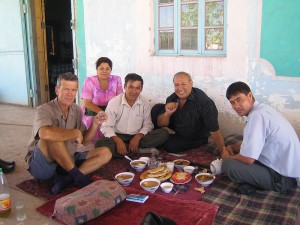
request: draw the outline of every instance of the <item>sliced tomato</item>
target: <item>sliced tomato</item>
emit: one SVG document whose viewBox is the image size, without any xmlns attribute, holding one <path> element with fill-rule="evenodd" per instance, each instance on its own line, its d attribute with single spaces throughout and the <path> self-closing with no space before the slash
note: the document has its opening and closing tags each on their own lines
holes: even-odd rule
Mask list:
<svg viewBox="0 0 300 225">
<path fill-rule="evenodd" d="M 172 176 L 172 180 L 175 182 L 180 183 L 188 181 L 191 177 L 191 174 L 190 174 L 186 172 L 175 172 Z"/>
</svg>

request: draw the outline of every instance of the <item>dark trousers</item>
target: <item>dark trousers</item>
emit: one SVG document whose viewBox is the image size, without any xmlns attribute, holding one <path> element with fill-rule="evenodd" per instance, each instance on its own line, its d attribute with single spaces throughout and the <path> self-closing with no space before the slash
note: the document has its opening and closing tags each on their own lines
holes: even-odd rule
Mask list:
<svg viewBox="0 0 300 225">
<path fill-rule="evenodd" d="M 158 147 L 162 145 L 168 138 L 169 136 L 168 132 L 164 129 L 160 128 L 162 129 L 155 129 L 146 134 L 140 141 L 139 144 L 139 148 L 145 148 Z M 116 145 L 112 138 L 101 138 L 96 142 L 95 147 L 108 147 L 112 153 L 113 157 L 120 157 L 122 156 L 117 153 Z M 131 139 L 135 136 L 134 135 L 122 134 L 115 134 L 120 138 L 121 138 L 126 145 L 127 149 Z"/>
<path fill-rule="evenodd" d="M 176 134 L 170 134 L 168 139 L 163 145 L 164 150 L 168 151 L 169 152 L 175 153 L 183 151 L 197 148 L 201 145 L 209 143 L 208 142 L 208 137 L 199 138 L 195 140 L 188 139 L 179 135 L 175 133 Z M 151 111 L 151 118 L 155 128 L 159 127 L 157 123 L 157 118 L 160 114 L 164 112 L 165 106 L 165 104 L 160 103 L 155 105 L 154 105 Z"/>
<path fill-rule="evenodd" d="M 222 172 L 228 176 L 232 181 L 240 184 L 247 183 L 257 187 L 264 190 L 269 190 L 278 192 L 282 193 L 286 193 L 287 190 L 295 186 L 296 186 L 296 179 L 294 178 L 286 177 L 281 175 L 272 169 L 264 165 L 257 161 L 250 165 L 240 162 L 242 161 L 231 159 L 223 159 L 222 166 Z"/>
<path fill-rule="evenodd" d="M 163 149 L 167 151 L 168 152 L 175 153 L 187 150 L 189 150 L 197 148 L 202 145 L 208 143 L 208 139 L 207 137 L 203 138 L 200 138 L 195 140 L 191 140 L 181 136 L 175 133 L 176 134 L 171 134 L 170 133 L 169 138 L 163 145 Z"/>
</svg>

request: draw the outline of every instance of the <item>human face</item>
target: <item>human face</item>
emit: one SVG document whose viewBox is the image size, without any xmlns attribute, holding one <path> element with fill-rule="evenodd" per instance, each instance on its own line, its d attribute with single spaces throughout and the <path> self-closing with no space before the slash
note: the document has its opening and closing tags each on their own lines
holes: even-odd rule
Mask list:
<svg viewBox="0 0 300 225">
<path fill-rule="evenodd" d="M 62 80 L 60 86 L 61 87 L 56 87 L 56 93 L 60 106 L 64 107 L 68 107 L 73 104 L 78 88 L 78 82 L 76 81 L 70 81 Z"/>
<path fill-rule="evenodd" d="M 108 79 L 108 78 L 111 73 L 111 69 L 108 63 L 102 63 L 98 66 L 97 70 L 97 74 L 100 79 L 104 79 L 104 80 Z"/>
<path fill-rule="evenodd" d="M 142 90 L 142 86 L 141 81 L 134 81 L 130 80 L 127 82 L 128 83 L 124 85 L 126 101 L 127 99 L 128 103 L 133 102 L 135 102 L 138 97 L 140 94 Z"/>
<path fill-rule="evenodd" d="M 187 76 L 183 75 L 179 75 L 175 77 L 173 81 L 174 85 L 175 92 L 177 96 L 181 99 L 187 99 L 187 98 L 191 93 L 193 85 L 193 83 Z"/>
<path fill-rule="evenodd" d="M 253 96 L 251 92 L 250 92 L 246 95 L 243 93 L 239 93 L 235 95 L 232 95 L 229 99 L 230 103 L 232 107 L 236 112 L 239 116 L 247 116 L 251 110 L 253 106 L 254 100 Z"/>
</svg>

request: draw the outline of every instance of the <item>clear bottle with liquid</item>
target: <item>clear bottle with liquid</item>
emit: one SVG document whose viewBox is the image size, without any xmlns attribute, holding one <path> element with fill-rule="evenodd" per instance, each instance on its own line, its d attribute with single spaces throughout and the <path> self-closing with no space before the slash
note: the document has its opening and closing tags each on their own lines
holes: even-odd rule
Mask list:
<svg viewBox="0 0 300 225">
<path fill-rule="evenodd" d="M 155 149 L 151 149 L 151 157 L 149 161 L 149 169 L 151 169 L 159 167 L 160 162 L 159 161 L 157 158 L 157 155 L 160 153 Z"/>
<path fill-rule="evenodd" d="M 11 209 L 11 201 L 10 196 L 8 183 L 4 174 L 3 173 L 2 168 L 0 168 L 0 218 L 3 217 L 7 217 L 10 215 Z"/>
</svg>

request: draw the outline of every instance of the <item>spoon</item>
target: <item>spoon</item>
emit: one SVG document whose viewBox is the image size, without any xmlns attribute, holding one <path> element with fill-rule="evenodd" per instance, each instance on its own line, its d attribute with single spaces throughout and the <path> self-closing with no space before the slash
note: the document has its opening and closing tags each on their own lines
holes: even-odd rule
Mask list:
<svg viewBox="0 0 300 225">
<path fill-rule="evenodd" d="M 129 160 L 132 161 L 131 157 L 130 159 L 126 154 L 124 157 Z"/>
</svg>

